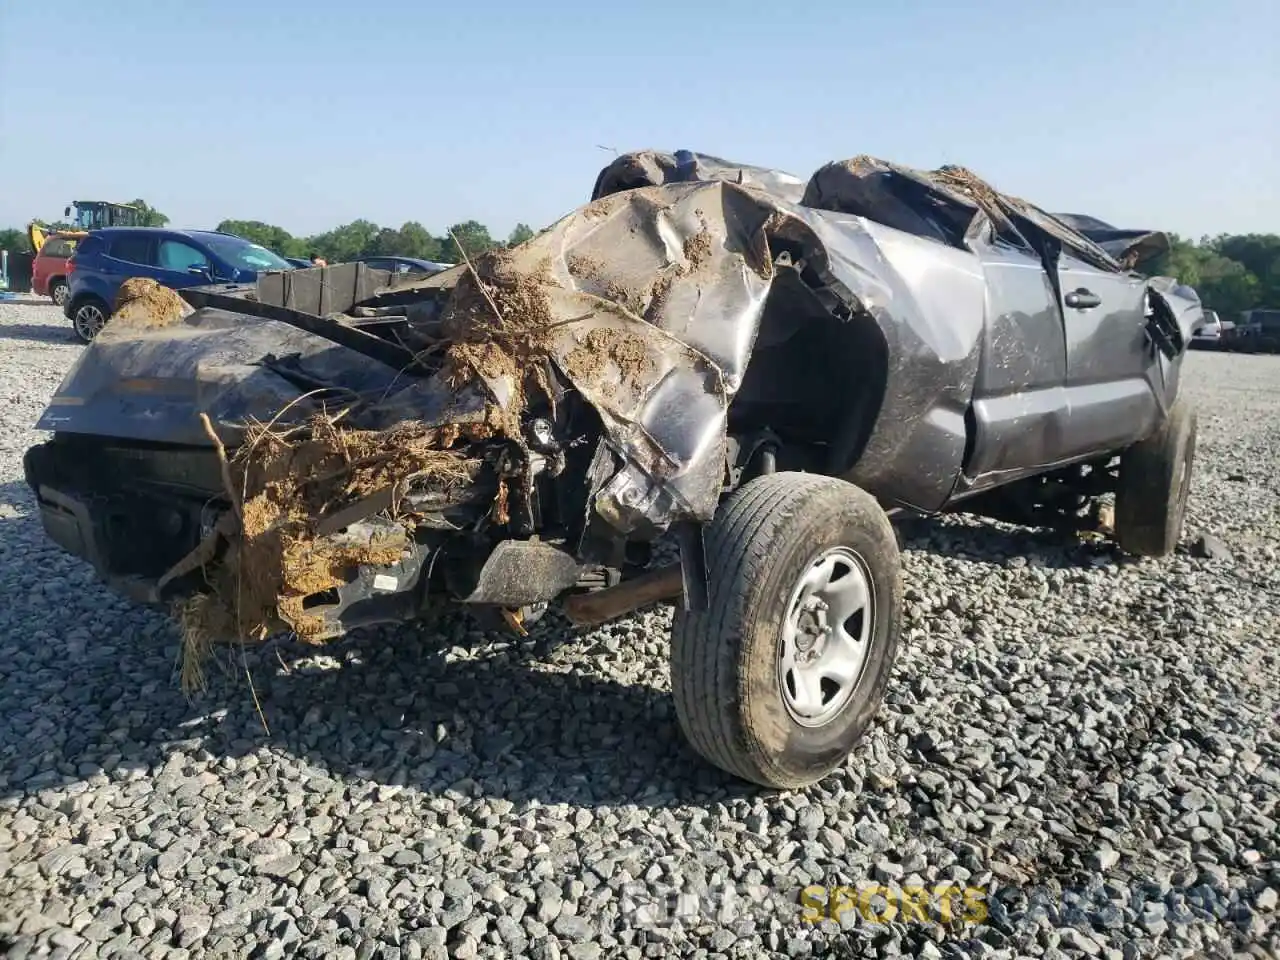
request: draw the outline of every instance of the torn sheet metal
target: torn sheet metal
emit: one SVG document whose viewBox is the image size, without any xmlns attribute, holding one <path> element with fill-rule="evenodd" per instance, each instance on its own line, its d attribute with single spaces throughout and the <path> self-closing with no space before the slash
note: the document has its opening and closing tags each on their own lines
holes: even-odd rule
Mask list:
<svg viewBox="0 0 1280 960">
<path fill-rule="evenodd" d="M 725 413 L 746 368 L 773 273 L 762 227 L 774 210 L 760 199 L 720 181 L 641 189 L 603 198 L 570 215 L 503 258 L 502 272 L 522 279 L 525 299 L 541 301 L 549 332 L 545 346 L 559 374 L 600 413 L 610 443 L 629 466 L 598 495 L 596 509 L 624 533 L 640 522 L 662 526 L 681 517 L 710 517 L 719 498 L 725 454 Z M 500 377 L 490 384 L 494 398 L 514 396 L 516 385 Z"/>
<path fill-rule="evenodd" d="M 811 208 L 859 215 L 891 227 L 966 250 L 992 234 L 1016 237 L 1034 249 L 1037 244 L 1033 231 L 1054 238 L 1079 258 L 1100 269 L 1118 271 L 1124 268 L 1108 252 L 1067 224 L 1023 200 L 998 191 L 969 170 L 952 164 L 933 171 L 920 171 L 878 159 L 864 156 L 824 165 L 810 179 L 800 203 Z"/>
<path fill-rule="evenodd" d="M 966 454 L 966 426 L 990 311 L 1020 316 L 1021 302 L 990 267 L 992 245 L 1000 238 L 1017 240 L 1023 265 L 1041 268 L 1063 249 L 1095 270 L 1122 275 L 1126 266 L 1070 224 L 993 188 L 960 167 L 921 172 L 865 157 L 826 165 L 806 182 L 784 173 L 690 152 L 643 151 L 618 157 L 598 175 L 590 201 L 516 249 L 428 277 L 386 285 L 356 269 L 326 306 L 346 313 L 322 317 L 298 308 L 324 276 L 262 281 L 244 300 L 244 316 L 227 310 L 227 297 L 162 331 L 124 331 L 90 347 L 40 424 L 41 428 L 200 445 L 195 412 L 206 410 L 222 430 L 248 418 L 306 419 L 319 407 L 349 402 L 353 426 L 379 430 L 408 418 L 429 426 L 481 417 L 492 404 L 518 419 L 523 412 L 527 366 L 550 362 L 560 380 L 596 409 L 619 466 L 592 491 L 594 511 L 621 535 L 712 517 L 724 486 L 729 410 L 742 386 L 761 333 L 784 340 L 813 317 L 864 330 L 861 348 L 883 357 L 884 379 L 874 409 L 857 411 L 857 421 L 831 423 L 823 470 L 855 481 L 885 501 L 932 511 L 950 497 Z M 510 340 L 515 331 L 527 341 L 503 363 L 486 363 L 509 349 L 476 343 L 476 383 L 462 388 L 451 370 L 417 363 L 449 339 Z M 506 318 L 490 303 L 460 311 L 460 300 L 476 266 L 511 279 Z M 857 388 L 834 372 L 833 396 Z"/>
<path fill-rule="evenodd" d="M 1167 277 L 1153 277 L 1147 282 L 1149 296 L 1158 303 L 1159 309 L 1153 311 L 1166 320 L 1167 337 L 1172 342 L 1164 349 L 1171 359 L 1186 350 L 1196 330 L 1204 321 L 1204 307 L 1194 288 Z"/>
<path fill-rule="evenodd" d="M 708 178 L 701 186 L 634 188 L 598 199 L 576 216 L 653 218 L 651 203 L 675 190 L 693 191 L 699 207 L 725 210 L 723 231 L 711 232 L 734 253 L 739 281 L 721 284 L 713 293 L 719 304 L 686 323 L 679 307 L 659 322 L 681 337 L 704 337 L 720 328 L 712 318 L 723 313 L 726 298 L 739 297 L 759 307 L 742 313 L 731 338 L 745 363 L 726 372 L 727 399 L 731 401 L 752 350 L 774 276 L 766 263 L 776 248 L 794 249 L 804 268 L 809 292 L 828 312 L 848 319 L 858 314 L 873 321 L 890 366 L 883 402 L 872 435 L 856 464 L 840 456 L 844 445 L 834 444 L 829 471 L 844 474 L 881 496 L 929 509 L 938 506 L 950 491 L 964 448 L 964 413 L 976 367 L 985 308 L 983 274 L 972 255 L 846 212 L 815 209 L 725 177 Z M 603 250 L 627 248 L 636 242 L 616 235 Z M 709 297 L 705 287 L 693 291 L 683 310 Z M 758 270 L 761 282 L 749 293 L 745 287 Z M 650 168 L 664 172 L 670 164 L 658 163 Z"/>
<path fill-rule="evenodd" d="M 1171 239 L 1165 231 L 1117 228 L 1096 218 L 1085 215 L 1060 213 L 1053 215 L 1060 221 L 1097 244 L 1118 262 L 1132 269 L 1138 269 L 1171 249 Z"/>
<path fill-rule="evenodd" d="M 866 315 L 881 329 L 893 369 L 880 419 L 892 426 L 876 433 L 860 481 L 935 506 L 949 491 L 964 445 L 965 384 L 972 381 L 983 318 L 983 279 L 971 256 L 849 216 L 812 210 L 748 187 L 716 178 L 607 193 L 510 253 L 503 269 L 534 282 L 547 300 L 555 333 L 549 346 L 558 371 L 602 415 L 608 440 L 626 464 L 595 494 L 594 511 L 621 533 L 712 517 L 724 485 L 727 414 L 748 367 L 776 277 L 772 251 L 780 244 L 790 246 L 816 288 L 801 293 L 840 316 Z M 921 471 L 919 462 L 941 464 L 937 472 Z M 785 298 L 775 307 L 783 315 L 790 308 Z"/>
</svg>

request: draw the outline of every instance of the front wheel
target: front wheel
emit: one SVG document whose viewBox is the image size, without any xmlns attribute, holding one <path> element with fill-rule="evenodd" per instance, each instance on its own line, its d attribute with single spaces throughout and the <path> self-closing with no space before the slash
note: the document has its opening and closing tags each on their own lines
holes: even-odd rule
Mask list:
<svg viewBox="0 0 1280 960">
<path fill-rule="evenodd" d="M 706 760 L 737 777 L 773 788 L 800 788 L 819 781 L 842 763 L 864 733 L 880 705 L 896 653 L 901 623 L 902 593 L 898 544 L 888 518 L 872 496 L 845 481 L 817 475 L 783 472 L 754 479 L 732 495 L 717 514 L 707 533 L 708 605 L 704 612 L 677 611 L 671 641 L 671 681 L 678 720 L 690 745 Z"/>
<path fill-rule="evenodd" d="M 105 325 L 108 314 L 108 309 L 104 303 L 90 297 L 81 302 L 72 309 L 72 323 L 74 331 L 79 339 L 86 344 L 92 341 Z"/>
<path fill-rule="evenodd" d="M 1125 450 L 1121 457 L 1115 507 L 1115 536 L 1120 547 L 1131 554 L 1150 557 L 1163 557 L 1173 552 L 1180 538 L 1184 522 L 1196 446 L 1197 419 L 1195 410 L 1184 397 L 1177 397 L 1163 423 L 1153 434 Z"/>
</svg>

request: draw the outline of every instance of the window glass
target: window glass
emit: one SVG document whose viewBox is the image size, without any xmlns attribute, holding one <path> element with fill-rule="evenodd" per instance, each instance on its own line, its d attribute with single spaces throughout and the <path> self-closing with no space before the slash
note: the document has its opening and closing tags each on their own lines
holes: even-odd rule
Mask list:
<svg viewBox="0 0 1280 960">
<path fill-rule="evenodd" d="M 80 240 L 76 246 L 75 255 L 79 258 L 86 258 L 92 256 L 100 256 L 104 255 L 104 243 L 99 237 L 91 235 Z"/>
<path fill-rule="evenodd" d="M 215 254 L 235 268 L 257 272 L 276 270 L 291 270 L 293 265 L 265 247 L 230 235 L 204 234 L 201 238 Z"/>
<path fill-rule="evenodd" d="M 74 241 L 66 238 L 49 238 L 42 247 L 39 256 L 64 259 L 73 255 L 75 247 Z"/>
<path fill-rule="evenodd" d="M 208 269 L 209 261 L 205 254 L 191 245 L 177 240 L 167 239 L 161 241 L 159 247 L 158 264 L 162 269 L 186 273 L 193 267 Z"/>
<path fill-rule="evenodd" d="M 110 256 L 120 260 L 141 265 L 152 265 L 151 256 L 151 237 L 143 235 L 124 235 L 115 238 L 111 241 Z"/>
</svg>

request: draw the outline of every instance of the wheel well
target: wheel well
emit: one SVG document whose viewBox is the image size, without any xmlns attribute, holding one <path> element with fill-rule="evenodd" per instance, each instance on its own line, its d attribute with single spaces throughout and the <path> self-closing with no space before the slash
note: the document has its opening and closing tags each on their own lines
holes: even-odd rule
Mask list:
<svg viewBox="0 0 1280 960">
<path fill-rule="evenodd" d="M 74 298 L 71 304 L 72 311 L 79 308 L 82 305 L 88 302 L 97 302 L 105 311 L 109 312 L 109 306 L 105 300 L 96 294 L 90 293 L 82 293 Z"/>
<path fill-rule="evenodd" d="M 888 370 L 888 348 L 875 319 L 864 313 L 841 319 L 831 314 L 794 270 L 780 269 L 768 296 L 753 353 L 729 412 L 729 432 L 741 435 L 765 429 L 772 431 L 785 445 L 811 448 L 823 473 L 842 474 L 855 466 L 869 440 L 883 403 Z"/>
</svg>

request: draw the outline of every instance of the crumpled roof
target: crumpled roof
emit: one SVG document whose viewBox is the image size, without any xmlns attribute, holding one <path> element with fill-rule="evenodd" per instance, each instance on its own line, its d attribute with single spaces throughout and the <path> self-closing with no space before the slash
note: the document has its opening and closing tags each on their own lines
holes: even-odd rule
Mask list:
<svg viewBox="0 0 1280 960">
<path fill-rule="evenodd" d="M 1088 215 L 1057 213 L 1056 218 L 1096 243 L 1126 267 L 1135 268 L 1170 250 L 1171 242 L 1169 235 L 1163 231 L 1146 229 L 1126 229 L 1118 228 Z"/>
<path fill-rule="evenodd" d="M 1019 229 L 1019 222 L 1032 225 L 1061 242 L 1080 258 L 1104 270 L 1122 271 L 1129 266 L 1072 225 L 1026 201 L 1000 191 L 966 168 L 948 164 L 928 172 L 864 155 L 823 165 L 806 182 L 783 172 L 756 166 L 736 164 L 708 155 L 679 151 L 672 154 L 646 150 L 622 155 L 603 169 L 597 179 L 592 199 L 626 189 L 677 182 L 720 180 L 759 190 L 783 200 L 816 209 L 865 217 L 887 226 L 963 249 L 967 238 L 990 229 L 1035 248 Z"/>
<path fill-rule="evenodd" d="M 668 153 L 652 150 L 642 150 L 621 155 L 602 170 L 598 176 L 591 195 L 592 200 L 633 188 L 684 182 L 722 181 L 755 188 L 788 202 L 799 203 L 805 188 L 804 180 L 784 172 L 757 166 L 735 163 L 710 155 L 684 150 Z"/>
</svg>

